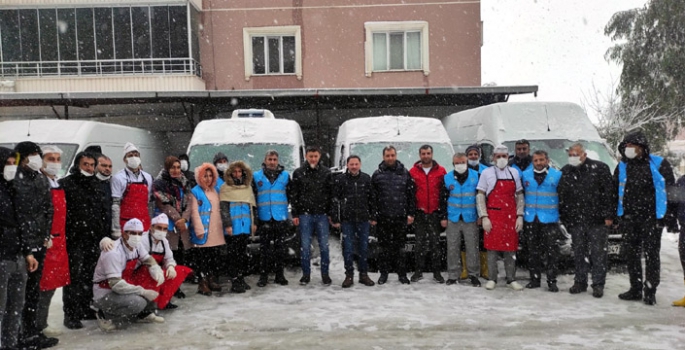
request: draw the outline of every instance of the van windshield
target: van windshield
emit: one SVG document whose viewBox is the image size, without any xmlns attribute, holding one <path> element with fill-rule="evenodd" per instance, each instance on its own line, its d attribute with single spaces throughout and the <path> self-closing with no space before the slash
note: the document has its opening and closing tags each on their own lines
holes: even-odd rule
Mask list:
<svg viewBox="0 0 685 350">
<path fill-rule="evenodd" d="M 297 150 L 296 145 L 282 144 L 246 143 L 242 144 L 218 144 L 196 145 L 192 146 L 189 153 L 189 162 L 193 168 L 205 162 L 212 163 L 215 154 L 222 152 L 227 156 L 230 162 L 237 160 L 241 160 L 247 163 L 253 171 L 260 170 L 267 150 L 276 150 L 279 155 L 279 161 L 290 174 L 299 165 L 295 160 L 299 155 L 293 156 L 293 152 Z"/>
<path fill-rule="evenodd" d="M 608 165 L 612 173 L 617 164 L 616 160 L 611 154 L 607 146 L 603 143 L 595 141 L 575 141 L 555 139 L 547 140 L 529 140 L 530 144 L 530 151 L 531 155 L 536 150 L 544 150 L 548 152 L 550 160 L 550 165 L 559 169 L 569 163 L 567 149 L 574 144 L 578 142 L 582 143 L 586 150 L 587 156 L 592 159 L 601 161 Z M 511 154 L 515 154 L 515 140 L 503 143 L 509 148 Z"/>
<path fill-rule="evenodd" d="M 350 149 L 350 154 L 360 156 L 362 163 L 362 171 L 370 175 L 377 169 L 382 160 L 383 149 L 389 145 L 393 145 L 397 150 L 397 158 L 409 171 L 415 162 L 419 160 L 419 148 L 426 143 L 433 147 L 433 159 L 448 170 L 452 167 L 452 157 L 453 153 L 451 144 L 447 143 L 436 144 L 427 142 L 396 142 L 392 143 L 386 142 L 376 142 L 374 143 L 361 143 L 351 144 Z"/>
<path fill-rule="evenodd" d="M 59 178 L 63 177 L 68 174 L 68 171 L 73 161 L 79 146 L 76 144 L 49 143 L 38 143 L 39 146 L 52 145 L 59 147 L 63 152 L 61 156 L 61 161 L 62 167 L 60 171 L 57 176 Z M 0 143 L 0 147 L 5 147 L 13 150 L 17 143 Z"/>
</svg>

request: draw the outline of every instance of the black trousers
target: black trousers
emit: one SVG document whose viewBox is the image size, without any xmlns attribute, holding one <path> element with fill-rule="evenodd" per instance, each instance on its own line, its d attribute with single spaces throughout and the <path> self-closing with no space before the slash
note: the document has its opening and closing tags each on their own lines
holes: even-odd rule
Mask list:
<svg viewBox="0 0 685 350">
<path fill-rule="evenodd" d="M 415 250 L 415 272 L 423 272 L 425 268 L 425 260 L 429 255 L 431 258 L 431 272 L 439 272 L 441 268 L 441 252 L 439 244 L 439 239 L 441 231 L 440 220 L 436 213 L 426 214 L 418 210 L 414 223 L 416 241 Z"/>
<path fill-rule="evenodd" d="M 260 239 L 260 274 L 265 275 L 274 272 L 282 275 L 284 268 L 286 253 L 286 249 L 284 241 L 287 235 L 288 225 L 287 221 L 277 221 L 273 219 L 269 221 L 260 221 L 258 232 Z"/>
<path fill-rule="evenodd" d="M 644 288 L 646 293 L 655 293 L 660 281 L 660 253 L 662 228 L 654 217 L 647 220 L 625 219 L 620 222 L 620 229 L 623 234 L 623 252 L 627 265 L 631 287 L 631 289 L 641 289 L 643 286 L 643 275 L 641 258 L 643 253 L 645 260 L 645 271 Z"/>
<path fill-rule="evenodd" d="M 608 267 L 608 236 L 609 228 L 602 224 L 597 225 L 583 224 L 579 224 L 573 226 L 567 227 L 572 237 L 575 271 L 574 282 L 583 285 L 588 285 L 588 273 L 591 273 L 592 279 L 592 287 L 600 286 L 604 286 Z"/>
<path fill-rule="evenodd" d="M 249 242 L 250 234 L 239 234 L 241 235 L 226 236 L 227 243 L 228 275 L 231 279 L 238 277 L 245 276 L 248 271 L 248 263 L 247 246 Z"/>
<path fill-rule="evenodd" d="M 378 218 L 377 225 L 377 233 L 379 252 L 379 269 L 382 274 L 386 274 L 394 270 L 400 276 L 406 276 L 405 248 L 407 229 L 407 217 L 400 217 L 398 218 Z"/>
<path fill-rule="evenodd" d="M 67 242 L 67 249 L 71 283 L 63 288 L 63 304 L 64 320 L 81 320 L 85 318 L 94 311 L 89 308 L 93 298 L 93 275 L 100 253 L 99 242 L 79 242 L 82 244 L 76 244 Z"/>
<path fill-rule="evenodd" d="M 212 247 L 192 248 L 189 251 L 192 257 L 192 259 L 196 268 L 195 272 L 198 273 L 201 278 L 206 278 L 210 276 L 219 276 L 221 272 L 222 262 L 222 257 L 227 245 L 220 245 Z"/>
<path fill-rule="evenodd" d="M 25 292 L 25 301 L 22 316 L 22 338 L 25 339 L 39 334 L 43 330 L 38 328 L 38 316 L 37 311 L 39 306 L 40 296 L 40 289 L 39 285 L 41 280 L 46 250 L 43 246 L 37 251 L 32 253 L 38 264 L 38 268 L 33 272 L 28 272 L 28 277 Z"/>
<path fill-rule="evenodd" d="M 531 280 L 541 280 L 542 270 L 546 267 L 547 282 L 555 282 L 558 274 L 558 265 L 560 254 L 560 245 L 561 231 L 558 223 L 540 223 L 537 218 L 532 222 L 526 222 L 524 225 L 525 237 L 529 255 L 528 262 L 528 266 Z"/>
</svg>

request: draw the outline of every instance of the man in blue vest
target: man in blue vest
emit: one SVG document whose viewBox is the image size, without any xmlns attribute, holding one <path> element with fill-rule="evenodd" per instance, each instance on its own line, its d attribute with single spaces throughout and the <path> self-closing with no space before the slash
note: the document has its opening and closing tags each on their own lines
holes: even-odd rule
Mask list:
<svg viewBox="0 0 685 350">
<path fill-rule="evenodd" d="M 268 274 L 275 268 L 275 283 L 282 285 L 287 285 L 288 281 L 284 276 L 285 246 L 284 242 L 288 229 L 288 198 L 287 194 L 290 180 L 289 174 L 279 162 L 279 155 L 274 149 L 266 152 L 262 169 L 254 173 L 252 185 L 257 204 L 258 227 L 258 234 L 260 238 L 260 276 L 257 286 L 264 287 L 268 284 Z"/>
<path fill-rule="evenodd" d="M 532 158 L 530 155 L 530 143 L 527 139 L 522 139 L 515 142 L 515 155 L 510 161 L 508 165 L 515 169 L 519 172 L 519 176 L 521 176 L 523 172 L 527 170 L 532 169 L 533 165 L 532 162 Z"/>
<path fill-rule="evenodd" d="M 477 144 L 472 144 L 466 148 L 465 152 L 468 159 L 468 168 L 476 171 L 479 177 L 485 169 L 486 169 L 490 166 L 483 159 L 481 146 Z M 487 257 L 487 251 L 484 246 L 483 240 L 484 236 L 484 232 L 479 221 L 478 226 L 479 226 L 480 272 L 480 277 L 487 278 L 488 274 Z M 463 279 L 468 276 L 466 257 L 466 253 L 462 249 L 462 272 L 460 277 Z"/>
<path fill-rule="evenodd" d="M 543 267 L 543 259 L 546 260 L 548 291 L 553 292 L 558 292 L 556 277 L 558 272 L 558 263 L 560 252 L 559 239 L 561 235 L 559 224 L 559 213 L 557 188 L 561 175 L 559 170 L 549 167 L 549 160 L 547 152 L 543 150 L 538 150 L 533 153 L 533 168 L 523 171 L 522 178 L 525 195 L 524 226 L 525 235 L 530 253 L 528 264 L 530 275 L 530 281 L 525 288 L 539 288 L 541 284 L 541 275 Z"/>
<path fill-rule="evenodd" d="M 462 269 L 460 255 L 462 236 L 465 242 L 466 264 L 469 278 L 472 286 L 477 287 L 481 285 L 478 276 L 480 268 L 479 259 L 479 239 L 478 218 L 476 206 L 476 190 L 478 182 L 478 172 L 468 168 L 466 154 L 458 153 L 453 156 L 454 171 L 445 174 L 440 196 L 440 206 L 441 226 L 446 228 L 448 276 L 447 285 L 453 285 L 457 283 Z"/>
<path fill-rule="evenodd" d="M 660 258 L 661 236 L 665 224 L 673 227 L 674 211 L 668 209 L 666 189 L 674 185 L 675 179 L 671 166 L 667 160 L 659 156 L 651 155 L 646 137 L 640 130 L 625 136 L 619 147 L 622 158 L 614 173 L 614 179 L 618 193 L 618 203 L 617 212 L 619 229 L 623 235 L 623 250 L 627 265 L 631 286 L 630 290 L 618 296 L 623 300 L 643 300 L 646 305 L 656 305 L 655 293 L 660 281 Z M 643 252 L 645 259 L 645 275 L 644 288 L 641 259 Z"/>
</svg>

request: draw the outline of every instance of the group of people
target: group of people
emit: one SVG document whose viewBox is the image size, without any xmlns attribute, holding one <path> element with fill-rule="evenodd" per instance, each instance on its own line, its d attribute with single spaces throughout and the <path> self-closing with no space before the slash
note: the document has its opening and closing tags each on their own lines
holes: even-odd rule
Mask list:
<svg viewBox="0 0 685 350">
<path fill-rule="evenodd" d="M 12 150 L 0 147 L 0 284 L 1 348 L 45 348 L 57 345 L 56 331 L 47 325 L 48 309 L 55 290 L 63 286 L 64 324 L 69 329 L 83 328 L 82 320 L 96 319 L 102 330 L 110 331 L 129 321 L 164 323 L 155 310 L 176 308 L 171 297 L 185 298 L 179 287 L 184 280 L 196 278 L 199 294 L 208 295 L 223 290 L 218 277 L 228 275 L 233 293 L 242 293 L 251 288 L 244 278 L 250 273 L 247 249 L 251 236 L 259 235 L 260 253 L 258 287 L 267 287 L 273 272 L 275 285 L 288 285 L 284 272 L 287 239 L 292 225 L 299 227 L 301 268 L 300 286 L 311 283 L 311 239 L 319 241 L 321 284 L 332 285 L 328 239 L 330 227 L 341 228 L 345 273 L 342 288 L 353 287 L 355 256 L 359 283 L 368 286 L 387 284 L 390 272 L 396 272 L 401 285 L 421 281 L 424 271 L 432 272 L 434 282 L 452 285 L 463 283 L 492 290 L 498 283 L 497 259 L 503 259 L 507 286 L 515 290 L 540 287 L 544 271 L 549 292 L 558 292 L 557 279 L 562 223 L 572 235 L 575 273 L 571 294 L 586 292 L 590 284 L 593 297 L 602 298 L 607 270 L 607 236 L 616 227 L 623 235 L 623 249 L 632 288 L 618 297 L 654 305 L 660 272 L 660 236 L 664 226 L 677 230 L 677 218 L 685 221 L 685 196 L 679 196 L 669 161 L 651 154 L 643 133 L 628 134 L 619 147 L 622 158 L 612 176 L 607 164 L 588 158 L 581 142 L 568 149 L 569 164 L 558 170 L 550 166 L 547 152 L 538 149 L 531 154 L 528 140 L 517 141 L 513 159 L 504 145 L 495 146 L 491 166 L 484 164 L 480 146 L 474 145 L 454 155 L 449 172 L 434 160 L 431 145 L 419 147 L 419 160 L 408 169 L 397 158 L 397 151 L 391 144 L 383 149 L 382 160 L 374 174 L 362 173 L 360 156 L 347 157 L 345 173 L 335 175 L 321 163 L 321 149 L 307 147 L 304 164 L 290 175 L 279 162 L 278 152 L 271 150 L 265 153 L 262 168 L 254 172 L 244 161 L 230 161 L 222 152 L 215 155 L 212 163 L 202 163 L 191 172 L 187 155 L 166 157 L 163 170 L 155 178 L 143 170 L 144 163 L 136 146 L 128 142 L 122 151 L 125 168 L 113 175 L 111 159 L 94 146 L 76 155 L 68 175 L 59 179 L 62 152 L 58 147 L 22 141 Z M 379 277 L 375 283 L 368 275 L 369 233 L 373 226 L 377 237 Z M 516 280 L 516 255 L 521 245 L 528 257 L 529 283 L 524 287 Z M 406 267 L 405 248 L 410 225 L 415 235 L 414 267 Z M 446 229 L 447 279 L 442 276 L 439 236 Z M 680 235 L 680 253 L 685 256 L 685 229 Z M 647 270 L 643 279 L 641 259 L 643 252 Z M 148 211 L 149 202 L 154 202 L 154 215 Z M 673 305 L 685 306 L 685 297 Z"/>
</svg>

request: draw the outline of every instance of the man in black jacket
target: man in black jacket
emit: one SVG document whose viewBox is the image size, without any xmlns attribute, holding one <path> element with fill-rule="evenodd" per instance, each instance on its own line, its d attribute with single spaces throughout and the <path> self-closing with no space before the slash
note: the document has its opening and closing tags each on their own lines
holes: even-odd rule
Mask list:
<svg viewBox="0 0 685 350">
<path fill-rule="evenodd" d="M 623 158 L 614 172 L 614 189 L 618 191 L 618 203 L 617 212 L 619 228 L 623 235 L 623 244 L 622 248 L 627 264 L 631 286 L 630 290 L 618 296 L 623 300 L 643 300 L 646 305 L 656 305 L 655 293 L 660 281 L 660 259 L 661 235 L 665 225 L 675 232 L 677 227 L 675 216 L 677 209 L 677 203 L 668 205 L 667 190 L 674 186 L 675 180 L 670 163 L 662 157 L 651 155 L 646 137 L 640 130 L 625 136 L 618 148 Z M 644 289 L 641 258 L 643 253 L 645 258 L 645 274 Z"/>
<path fill-rule="evenodd" d="M 355 242 L 357 242 L 359 282 L 367 286 L 371 286 L 375 284 L 368 276 L 368 266 L 367 262 L 370 222 L 374 220 L 371 214 L 374 201 L 371 189 L 371 177 L 361 171 L 361 160 L 357 155 L 352 155 L 347 158 L 347 169 L 345 173 L 335 178 L 333 188 L 333 203 L 337 203 L 337 210 L 333 210 L 332 217 L 333 226 L 339 229 L 342 225 L 343 243 L 343 252 L 346 277 L 341 287 L 346 288 L 353 286 L 354 268 L 353 256 Z"/>
<path fill-rule="evenodd" d="M 394 268 L 398 274 L 399 280 L 402 284 L 411 284 L 406 275 L 405 256 L 404 257 L 407 229 L 413 222 L 416 209 L 415 202 L 415 188 L 413 179 L 402 163 L 397 160 L 397 150 L 392 146 L 388 146 L 383 149 L 383 160 L 372 176 L 372 189 L 375 200 L 373 216 L 377 217 L 377 234 L 379 250 L 379 264 L 381 274 L 378 281 L 379 286 L 386 283 L 390 269 Z"/>
<path fill-rule="evenodd" d="M 19 224 L 16 218 L 13 200 L 14 195 L 13 182 L 16 172 L 16 160 L 14 151 L 0 146 L 0 173 L 4 174 L 0 178 L 0 312 L 3 316 L 0 320 L 2 326 L 0 343 L 3 348 L 12 349 L 18 347 L 20 328 L 25 296 L 25 290 L 27 278 L 27 271 L 32 272 L 38 268 L 38 263 L 33 256 L 30 246 L 24 238 L 23 232 L 18 229 Z"/>
<path fill-rule="evenodd" d="M 572 237 L 575 271 L 574 284 L 569 291 L 572 295 L 587 291 L 588 283 L 588 272 L 591 272 L 592 279 L 593 297 L 602 298 L 606 278 L 608 253 L 607 244 L 609 229 L 613 222 L 616 210 L 612 178 L 609 167 L 604 163 L 587 157 L 583 144 L 577 143 L 568 149 L 569 163 L 561 169 L 562 173 L 557 189 L 559 200 L 559 207 L 560 221 L 567 229 Z"/>
<path fill-rule="evenodd" d="M 293 175 L 290 200 L 292 207 L 293 225 L 300 226 L 301 242 L 301 262 L 303 275 L 300 281 L 300 285 L 307 285 L 310 281 L 311 268 L 310 263 L 310 249 L 312 236 L 315 232 L 319 244 L 321 259 L 321 267 L 322 283 L 327 286 L 332 283 L 329 274 L 329 252 L 328 239 L 329 235 L 330 209 L 331 171 L 319 163 L 321 154 L 317 147 L 309 146 L 306 151 L 306 162 L 299 168 L 294 171 Z"/>
<path fill-rule="evenodd" d="M 93 297 L 92 290 L 92 277 L 100 254 L 99 241 L 110 233 L 104 219 L 107 215 L 107 208 L 101 183 L 94 175 L 96 166 L 96 156 L 89 153 L 81 152 L 75 156 L 74 165 L 70 170 L 70 175 L 60 180 L 60 184 L 64 189 L 67 202 L 67 249 L 69 260 L 71 284 L 64 287 L 63 296 L 64 326 L 71 329 L 78 329 L 83 327 L 81 320 L 88 319 L 95 319 L 94 311 L 89 308 Z"/>
<path fill-rule="evenodd" d="M 111 208 L 112 204 L 111 186 L 112 166 L 112 162 L 110 158 L 103 154 L 97 154 L 96 170 L 96 177 L 99 181 L 102 190 L 103 198 L 103 205 L 107 208 L 105 211 L 104 223 L 105 227 L 111 227 L 112 215 Z"/>
</svg>

